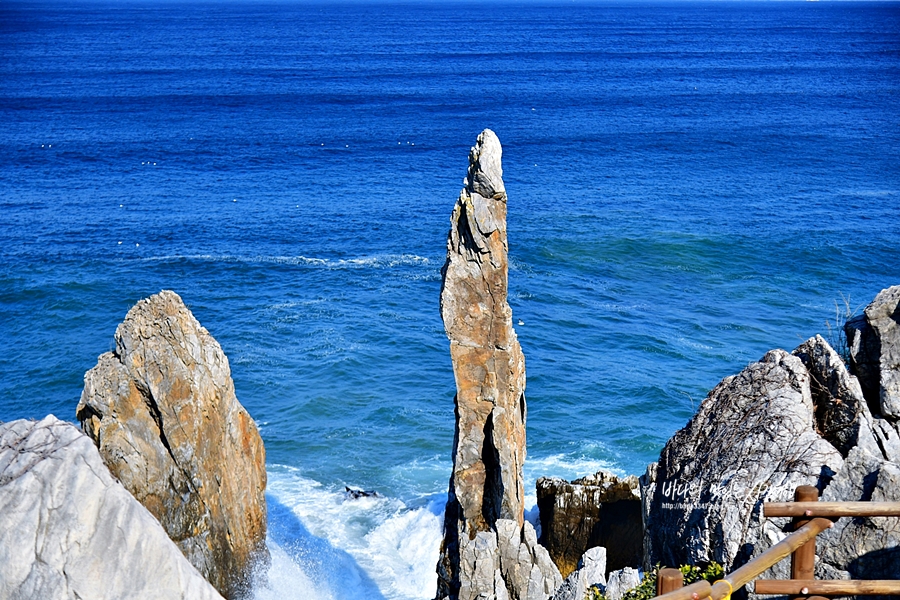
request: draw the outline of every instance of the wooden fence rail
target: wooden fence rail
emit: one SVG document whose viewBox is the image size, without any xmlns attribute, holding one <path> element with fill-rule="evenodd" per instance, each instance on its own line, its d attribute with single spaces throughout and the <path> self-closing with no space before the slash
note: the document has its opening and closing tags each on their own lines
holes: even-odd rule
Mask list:
<svg viewBox="0 0 900 600">
<path fill-rule="evenodd" d="M 769 517 L 801 517 L 799 516 L 832 518 L 847 517 L 900 517 L 900 503 L 890 502 L 786 502 L 782 503 L 764 503 L 764 516 Z"/>
<path fill-rule="evenodd" d="M 757 580 L 754 589 L 756 594 L 790 595 L 794 600 L 827 600 L 821 596 L 864 595 L 900 595 L 900 580 L 843 580 L 827 581 L 814 579 L 815 539 L 818 534 L 834 525 L 832 519 L 843 517 L 900 517 L 900 502 L 818 502 L 818 490 L 812 486 L 799 486 L 795 491 L 795 502 L 764 503 L 763 514 L 767 517 L 794 517 L 795 531 L 761 554 L 714 584 L 702 581 L 683 587 L 683 577 L 678 569 L 660 569 L 657 581 L 657 600 L 721 600 L 755 579 L 765 571 L 788 556 L 792 556 L 791 580 Z"/>
</svg>

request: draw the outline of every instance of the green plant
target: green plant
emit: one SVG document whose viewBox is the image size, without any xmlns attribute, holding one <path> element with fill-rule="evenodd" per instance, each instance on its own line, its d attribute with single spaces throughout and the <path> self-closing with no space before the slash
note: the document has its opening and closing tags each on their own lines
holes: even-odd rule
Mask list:
<svg viewBox="0 0 900 600">
<path fill-rule="evenodd" d="M 712 583 L 724 576 L 724 568 L 719 564 L 715 562 L 711 562 L 702 569 L 698 566 L 686 565 L 679 567 L 684 577 L 684 584 L 687 585 L 702 580 L 706 580 Z"/>
<path fill-rule="evenodd" d="M 712 583 L 724 576 L 723 566 L 715 562 L 711 562 L 702 566 L 686 565 L 679 566 L 684 578 L 684 584 L 687 585 L 704 579 Z M 650 571 L 646 573 L 641 583 L 624 594 L 622 600 L 648 600 L 656 596 L 657 581 L 658 573 L 661 567 L 658 563 Z M 586 600 L 608 600 L 599 586 L 592 586 L 587 591 Z"/>
</svg>

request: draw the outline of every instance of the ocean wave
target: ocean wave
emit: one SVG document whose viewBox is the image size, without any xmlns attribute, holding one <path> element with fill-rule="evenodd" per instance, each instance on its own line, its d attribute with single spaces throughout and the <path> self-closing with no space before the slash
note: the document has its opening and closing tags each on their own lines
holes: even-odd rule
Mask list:
<svg viewBox="0 0 900 600">
<path fill-rule="evenodd" d="M 270 532 L 269 543 L 273 558 L 267 581 L 262 577 L 255 600 L 302 597 L 317 600 L 347 600 L 365 597 L 375 600 L 422 600 L 432 598 L 436 588 L 436 566 L 441 538 L 442 510 L 441 498 L 435 498 L 425 506 L 412 509 L 396 497 L 376 496 L 348 500 L 341 489 L 334 489 L 301 475 L 297 469 L 279 465 L 270 465 L 268 491 Z M 306 579 L 315 581 L 317 588 L 307 596 L 303 583 Z"/>
<path fill-rule="evenodd" d="M 436 566 L 442 534 L 443 512 L 447 497 L 444 489 L 413 500 L 412 505 L 390 496 L 372 496 L 349 500 L 340 487 L 324 485 L 303 475 L 297 468 L 283 465 L 270 465 L 268 470 L 269 530 L 268 544 L 272 553 L 272 563 L 267 577 L 261 577 L 254 600 L 299 598 L 300 589 L 309 600 L 348 600 L 363 597 L 375 600 L 424 600 L 432 598 L 436 588 Z M 524 467 L 526 519 L 540 527 L 534 484 L 538 477 L 546 475 L 574 479 L 604 469 L 623 475 L 607 461 L 592 457 L 595 452 L 606 451 L 602 443 L 581 444 L 575 452 L 528 458 Z M 426 471 L 446 471 L 446 459 L 437 456 L 415 462 L 407 467 Z"/>
<path fill-rule="evenodd" d="M 303 590 L 303 599 L 308 600 L 336 600 L 333 594 L 316 583 L 303 569 L 299 562 L 269 536 L 266 541 L 270 552 L 270 565 L 266 572 L 257 574 L 257 582 L 254 587 L 253 600 L 283 600 L 298 596 L 298 590 Z"/>
<path fill-rule="evenodd" d="M 893 190 L 889 189 L 879 190 L 855 189 L 844 189 L 836 191 L 836 194 L 847 196 L 867 197 L 874 198 L 880 198 L 893 196 L 899 194 L 898 190 Z"/>
<path fill-rule="evenodd" d="M 139 258 L 138 260 L 146 262 L 169 262 L 192 261 L 222 263 L 249 264 L 272 264 L 316 266 L 334 269 L 373 268 L 389 268 L 400 266 L 428 265 L 432 262 L 429 258 L 411 254 L 394 254 L 376 255 L 345 259 L 331 259 L 301 256 L 260 255 L 248 256 L 221 254 L 174 254 Z"/>
</svg>

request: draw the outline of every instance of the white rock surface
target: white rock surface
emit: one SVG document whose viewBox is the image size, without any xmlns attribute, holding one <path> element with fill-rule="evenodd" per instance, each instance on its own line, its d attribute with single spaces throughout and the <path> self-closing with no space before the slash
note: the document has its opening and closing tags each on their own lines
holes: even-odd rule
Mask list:
<svg viewBox="0 0 900 600">
<path fill-rule="evenodd" d="M 594 547 L 586 551 L 581 560 L 580 570 L 583 572 L 580 579 L 582 592 L 586 591 L 589 587 L 596 585 L 601 585 L 606 586 L 607 581 L 605 576 L 607 561 L 607 550 L 603 547 Z"/>
<path fill-rule="evenodd" d="M 93 442 L 74 426 L 51 415 L 38 422 L 22 420 L 0 424 L 0 598 L 7 600 L 61 599 L 221 600 L 221 596 L 186 559 L 153 516 L 111 476 Z"/>
<path fill-rule="evenodd" d="M 601 546 L 588 549 L 583 555 L 579 561 L 577 569 L 572 572 L 557 589 L 551 600 L 584 600 L 590 587 L 597 585 L 602 589 L 606 588 L 607 549 Z"/>
<path fill-rule="evenodd" d="M 606 596 L 608 600 L 620 600 L 626 592 L 632 589 L 640 584 L 642 577 L 641 572 L 637 569 L 627 567 L 610 573 L 608 583 L 606 589 Z"/>
</svg>

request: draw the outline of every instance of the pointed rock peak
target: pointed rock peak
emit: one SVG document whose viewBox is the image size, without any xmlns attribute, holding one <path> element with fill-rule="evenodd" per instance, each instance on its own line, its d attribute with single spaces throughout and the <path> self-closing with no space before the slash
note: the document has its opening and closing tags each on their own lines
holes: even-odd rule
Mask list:
<svg viewBox="0 0 900 600">
<path fill-rule="evenodd" d="M 471 194 L 476 193 L 484 198 L 495 198 L 506 202 L 505 188 L 502 179 L 502 149 L 499 139 L 491 129 L 486 129 L 478 136 L 476 144 L 471 150 L 469 156 L 469 167 L 467 177 L 465 181 L 467 191 Z"/>
<path fill-rule="evenodd" d="M 496 134 L 486 129 L 470 152 L 467 187 L 462 190 L 453 210 L 447 244 L 447 259 L 442 271 L 441 312 L 447 334 L 452 342 L 464 345 L 507 349 L 513 354 L 520 354 L 512 325 L 512 313 L 507 301 L 508 281 L 508 245 L 506 231 L 507 202 L 502 179 L 501 156 L 502 152 Z"/>
<path fill-rule="evenodd" d="M 438 566 L 438 597 L 454 600 L 499 600 L 503 598 L 546 600 L 562 580 L 545 549 L 539 546 L 530 524 L 524 521 L 524 488 L 522 470 L 525 454 L 525 361 L 512 324 L 512 313 L 507 301 L 508 269 L 506 226 L 506 197 L 502 180 L 501 149 L 495 134 L 485 129 L 470 154 L 466 185 L 454 207 L 447 246 L 447 260 L 442 271 L 441 313 L 448 337 L 456 384 L 456 433 L 441 556 Z"/>
<path fill-rule="evenodd" d="M 178 295 L 168 290 L 137 302 L 117 328 L 115 336 L 116 352 L 101 355 L 96 366 L 86 373 L 84 390 L 75 414 L 99 449 L 101 457 L 114 476 L 155 516 L 191 563 L 229 600 L 247 596 L 253 569 L 266 555 L 265 452 L 256 424 L 237 400 L 227 358 L 216 340 L 202 327 Z"/>
</svg>

